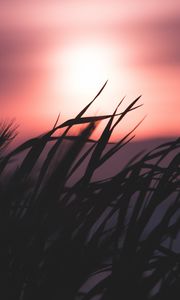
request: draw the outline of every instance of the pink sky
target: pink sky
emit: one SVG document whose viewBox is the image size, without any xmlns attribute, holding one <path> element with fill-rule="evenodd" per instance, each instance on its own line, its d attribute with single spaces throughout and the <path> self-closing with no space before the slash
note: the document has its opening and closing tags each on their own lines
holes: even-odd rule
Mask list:
<svg viewBox="0 0 180 300">
<path fill-rule="evenodd" d="M 108 86 L 88 113 L 111 113 L 120 99 L 126 94 L 125 105 L 141 94 L 144 105 L 139 111 L 133 114 L 122 124 L 121 133 L 132 127 L 145 115 L 149 115 L 137 131 L 137 137 L 142 138 L 179 135 L 180 91 L 180 44 L 179 40 L 180 22 L 180 0 L 156 0 L 148 1 L 144 0 L 122 1 L 111 0 L 97 1 L 33 0 L 29 1 L 17 0 L 5 0 L 1 2 L 0 18 L 1 22 L 0 33 L 0 88 L 1 118 L 5 119 L 15 117 L 20 126 L 19 131 L 23 133 L 40 133 L 52 125 L 60 111 L 62 120 L 73 116 L 91 100 L 106 79 L 109 79 Z"/>
</svg>

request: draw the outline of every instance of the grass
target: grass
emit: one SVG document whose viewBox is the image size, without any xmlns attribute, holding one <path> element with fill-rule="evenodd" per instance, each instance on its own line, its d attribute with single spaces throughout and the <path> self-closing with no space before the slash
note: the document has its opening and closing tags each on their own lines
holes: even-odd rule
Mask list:
<svg viewBox="0 0 180 300">
<path fill-rule="evenodd" d="M 18 300 L 46 299 L 81 300 L 99 299 L 106 300 L 132 299 L 173 300 L 179 299 L 180 293 L 180 248 L 178 244 L 180 225 L 179 213 L 180 209 L 180 138 L 162 145 L 147 153 L 134 154 L 134 158 L 116 175 L 105 180 L 93 181 L 92 178 L 95 171 L 114 155 L 134 137 L 134 129 L 108 150 L 106 148 L 114 129 L 129 112 L 139 107 L 137 97 L 123 112 L 117 113 L 121 102 L 112 115 L 91 117 L 83 117 L 83 115 L 104 89 L 106 82 L 95 98 L 74 118 L 59 125 L 57 120 L 53 128 L 48 132 L 40 136 L 29 140 L 7 154 L 3 151 L 8 142 L 14 138 L 16 129 L 13 124 L 3 124 L 0 128 L 0 146 L 1 150 L 0 167 L 0 218 L 1 244 L 0 253 L 2 280 L 1 299 Z M 26 149 L 25 158 L 15 171 L 14 170 L 4 182 L 4 172 L 14 158 Z M 109 120 L 97 142 L 90 138 L 99 121 L 105 119 Z M 77 182 L 70 186 L 66 185 L 70 178 L 85 161 L 87 161 L 86 169 Z M 39 172 L 34 178 L 33 174 L 41 154 L 50 143 L 51 145 L 43 161 Z M 71 127 L 78 124 L 87 124 L 78 136 L 69 136 Z M 71 139 L 71 145 L 65 152 L 63 157 L 56 156 L 63 147 L 65 139 Z M 58 128 L 64 128 L 64 133 L 57 136 Z M 86 151 L 82 152 L 88 141 L 91 145 Z M 172 155 L 168 164 L 166 158 Z"/>
</svg>

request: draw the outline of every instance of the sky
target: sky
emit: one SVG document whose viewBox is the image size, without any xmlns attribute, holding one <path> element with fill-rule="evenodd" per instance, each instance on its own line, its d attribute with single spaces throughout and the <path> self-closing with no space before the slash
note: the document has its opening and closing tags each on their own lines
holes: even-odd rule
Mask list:
<svg viewBox="0 0 180 300">
<path fill-rule="evenodd" d="M 144 138 L 174 136 L 179 135 L 180 91 L 180 4 L 179 0 L 132 0 L 100 0 L 87 1 L 83 0 L 31 0 L 27 1 L 19 0 L 0 0 L 0 103 L 1 107 L 0 116 L 2 120 L 15 118 L 19 126 L 20 135 L 29 136 L 50 129 L 59 113 L 61 121 L 74 116 L 92 99 L 108 78 L 108 84 L 100 97 L 93 105 L 86 115 L 112 113 L 119 100 L 126 96 L 121 110 L 138 96 L 142 95 L 140 102 L 144 105 L 125 120 L 115 134 L 116 138 L 134 126 L 147 114 L 146 118 L 137 131 L 137 138 Z"/>
</svg>

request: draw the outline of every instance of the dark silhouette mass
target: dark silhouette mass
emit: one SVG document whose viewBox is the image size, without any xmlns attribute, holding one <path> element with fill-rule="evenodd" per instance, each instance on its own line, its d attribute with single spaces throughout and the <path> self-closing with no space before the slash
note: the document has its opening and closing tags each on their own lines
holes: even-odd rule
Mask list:
<svg viewBox="0 0 180 300">
<path fill-rule="evenodd" d="M 16 129 L 13 124 L 2 124 L 0 132 L 0 198 L 1 246 L 0 250 L 1 270 L 1 299 L 8 300 L 33 300 L 37 299 L 52 300 L 115 300 L 124 299 L 179 300 L 180 294 L 180 245 L 179 241 L 180 223 L 179 213 L 180 209 L 180 137 L 163 144 L 148 152 L 134 153 L 134 157 L 115 175 L 98 180 L 93 179 L 94 172 L 134 138 L 134 129 L 111 147 L 107 146 L 114 129 L 129 112 L 139 107 L 138 103 L 139 97 L 135 100 L 122 112 L 118 112 L 121 102 L 112 115 L 91 117 L 82 116 L 105 87 L 106 82 L 95 98 L 74 118 L 59 125 L 59 119 L 50 131 L 40 136 L 27 141 L 8 153 L 4 150 L 9 141 L 15 137 Z M 92 140 L 91 135 L 99 122 L 107 118 L 107 123 L 98 141 Z M 15 169 L 5 172 L 9 165 L 19 154 L 25 152 L 25 156 Z M 70 179 L 86 160 L 86 166 L 80 177 L 72 184 L 67 184 Z M 79 124 L 85 124 L 80 134 L 72 136 L 68 133 L 72 127 Z M 42 153 L 51 142 L 38 172 L 36 166 Z M 72 142 L 64 149 L 64 139 L 68 139 Z M 65 130 L 60 135 L 55 134 L 60 128 Z M 82 151 L 88 143 L 89 147 Z"/>
</svg>

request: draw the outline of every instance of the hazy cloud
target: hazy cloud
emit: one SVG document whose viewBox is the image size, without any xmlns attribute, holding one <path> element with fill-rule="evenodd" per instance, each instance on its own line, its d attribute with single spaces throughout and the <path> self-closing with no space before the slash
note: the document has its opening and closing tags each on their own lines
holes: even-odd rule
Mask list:
<svg viewBox="0 0 180 300">
<path fill-rule="evenodd" d="M 173 18 L 166 18 L 156 19 L 142 20 L 122 23 L 123 22 L 113 23 L 106 29 L 111 32 L 114 37 L 114 40 L 119 41 L 119 48 L 122 45 L 127 48 L 130 55 L 129 60 L 129 64 L 133 63 L 142 64 L 148 67 L 150 63 L 151 64 L 158 67 L 163 66 L 168 67 L 168 65 L 176 65 L 176 66 L 180 64 L 180 41 L 179 37 L 180 31 L 180 19 L 178 15 Z"/>
<path fill-rule="evenodd" d="M 164 65 L 180 64 L 180 41 L 179 37 L 180 33 L 180 17 L 175 17 L 177 18 L 166 19 L 149 23 L 144 23 L 141 28 L 140 33 L 142 32 L 142 40 L 144 36 L 145 46 L 144 57 L 145 59 L 147 53 L 147 62 Z"/>
<path fill-rule="evenodd" d="M 0 30 L 0 93 L 13 92 L 25 83 L 36 77 L 38 81 L 40 74 L 47 73 L 47 57 L 48 53 L 57 43 L 57 32 L 52 31 L 36 30 L 31 31 L 21 30 L 6 30 L 5 28 Z M 60 38 L 58 35 L 58 42 L 60 42 Z"/>
</svg>

